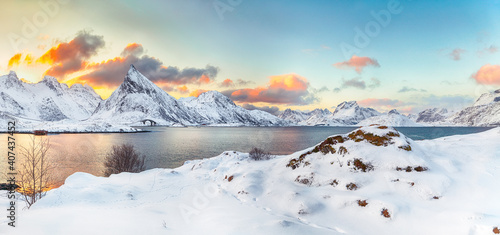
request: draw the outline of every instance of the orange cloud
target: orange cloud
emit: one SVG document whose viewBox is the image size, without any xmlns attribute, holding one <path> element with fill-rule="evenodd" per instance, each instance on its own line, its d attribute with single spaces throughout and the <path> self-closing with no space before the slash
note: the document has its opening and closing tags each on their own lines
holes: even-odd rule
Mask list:
<svg viewBox="0 0 500 235">
<path fill-rule="evenodd" d="M 34 59 L 32 55 L 31 54 L 27 54 L 24 60 L 25 63 L 29 65 L 33 63 Z"/>
<path fill-rule="evenodd" d="M 308 91 L 309 84 L 306 78 L 300 76 L 295 74 L 287 74 L 285 75 L 271 76 L 269 84 L 265 87 L 252 88 L 229 91 L 222 92 L 234 101 L 245 102 L 261 102 L 279 104 L 288 104 L 303 105 L 310 104 L 318 100 L 313 94 Z"/>
<path fill-rule="evenodd" d="M 334 66 L 341 69 L 346 68 L 350 68 L 348 67 L 354 68 L 357 73 L 361 73 L 364 68 L 368 66 L 380 67 L 379 63 L 374 59 L 367 57 L 359 57 L 353 54 L 352 58 L 347 61 L 336 63 L 332 66 Z"/>
<path fill-rule="evenodd" d="M 89 58 L 96 55 L 100 49 L 104 47 L 105 43 L 102 36 L 93 35 L 88 32 L 82 31 L 76 35 L 76 37 L 69 42 L 63 42 L 51 48 L 35 61 L 38 63 L 47 64 L 52 66 L 45 72 L 45 75 L 50 75 L 56 77 L 64 77 L 69 74 L 82 70 L 87 66 Z"/>
<path fill-rule="evenodd" d="M 13 56 L 9 61 L 9 68 L 23 63 L 28 65 L 33 64 L 44 65 L 49 67 L 44 73 L 44 75 L 50 75 L 64 81 L 68 84 L 82 83 L 97 87 L 102 91 L 106 89 L 113 89 L 122 83 L 123 79 L 131 64 L 132 64 L 144 75 L 149 79 L 167 91 L 172 91 L 179 87 L 179 92 L 190 92 L 184 85 L 189 84 L 208 84 L 213 82 L 219 71 L 219 68 L 209 65 L 203 68 L 198 68 L 188 67 L 181 69 L 174 66 L 167 66 L 159 59 L 145 54 L 145 51 L 142 45 L 138 43 L 128 43 L 119 56 L 100 62 L 91 62 L 92 57 L 98 55 L 98 53 L 105 45 L 103 36 L 95 35 L 85 31 L 81 31 L 72 39 L 66 42 L 61 42 L 47 50 L 39 57 L 34 57 L 30 54 L 26 54 L 23 61 L 23 54 L 20 53 Z"/>
<path fill-rule="evenodd" d="M 204 74 L 200 77 L 199 82 L 203 84 L 207 84 L 211 82 L 210 76 L 209 78 L 208 76 Z"/>
<path fill-rule="evenodd" d="M 16 54 L 12 57 L 10 59 L 8 63 L 8 67 L 9 69 L 13 67 L 14 66 L 18 66 L 20 63 L 22 55 L 22 53 L 17 53 L 19 54 Z"/>
<path fill-rule="evenodd" d="M 234 86 L 234 82 L 230 79 L 226 79 L 221 83 L 221 87 L 230 87 Z"/>
<path fill-rule="evenodd" d="M 189 91 L 188 87 L 184 85 L 185 86 L 178 86 L 177 89 L 180 93 L 188 93 Z"/>
<path fill-rule="evenodd" d="M 492 85 L 500 85 L 500 65 L 493 65 L 487 64 L 483 66 L 474 74 L 471 77 L 475 79 L 477 83 L 481 84 Z"/>
<path fill-rule="evenodd" d="M 201 94 L 205 92 L 207 92 L 207 90 L 200 89 L 196 89 L 198 90 L 195 90 L 188 95 L 191 96 L 197 97 Z"/>
<path fill-rule="evenodd" d="M 282 89 L 299 91 L 302 90 L 307 90 L 308 86 L 308 82 L 307 79 L 295 74 L 286 74 L 288 75 L 271 76 L 270 79 L 270 83 L 269 88 L 274 89 Z"/>
</svg>

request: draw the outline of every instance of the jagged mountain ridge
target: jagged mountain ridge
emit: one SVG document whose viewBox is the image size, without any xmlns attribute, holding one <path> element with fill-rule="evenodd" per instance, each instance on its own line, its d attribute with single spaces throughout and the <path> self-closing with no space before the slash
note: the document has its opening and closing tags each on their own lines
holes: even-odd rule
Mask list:
<svg viewBox="0 0 500 235">
<path fill-rule="evenodd" d="M 140 122 L 143 120 L 150 119 L 162 125 L 239 125 L 266 126 L 285 125 L 286 122 L 268 113 L 256 110 L 250 111 L 238 106 L 227 97 L 216 91 L 205 92 L 196 98 L 177 100 L 157 86 L 143 75 L 132 65 L 131 66 L 123 82 L 113 93 L 110 97 L 99 104 L 91 119 L 96 120 L 110 120 L 120 123 L 127 123 L 131 124 Z"/>
<path fill-rule="evenodd" d="M 393 109 L 386 114 L 378 115 L 380 116 L 375 116 L 365 119 L 358 123 L 359 126 L 368 126 L 374 124 L 384 125 L 387 126 L 400 127 L 405 126 L 403 127 L 410 126 L 408 127 L 422 126 L 422 124 L 417 123 L 413 121 L 409 118 L 399 113 L 397 110 Z"/>
<path fill-rule="evenodd" d="M 30 119 L 45 121 L 57 121 L 66 119 L 81 120 L 89 118 L 99 103 L 103 99 L 88 85 L 75 84 L 70 87 L 63 83 L 59 83 L 55 77 L 45 76 L 42 81 L 35 83 L 27 83 L 20 80 L 15 72 L 11 71 L 8 75 L 0 76 L 0 112 L 9 115 Z"/>
<path fill-rule="evenodd" d="M 360 107 L 356 101 L 349 101 L 347 102 L 343 102 L 338 105 L 333 113 L 327 109 L 316 109 L 310 112 L 304 112 L 288 109 L 283 112 L 279 117 L 283 119 L 287 120 L 297 125 L 316 126 L 320 125 L 329 126 L 340 126 L 357 125 L 361 121 L 366 119 L 370 117 L 382 115 L 379 112 L 371 108 Z"/>
<path fill-rule="evenodd" d="M 240 125 L 259 126 L 308 125 L 306 126 L 321 125 L 337 126 L 354 125 L 375 122 L 387 125 L 409 125 L 414 126 L 415 122 L 427 125 L 489 126 L 500 125 L 500 90 L 484 94 L 476 100 L 473 105 L 455 113 L 444 109 L 433 108 L 425 110 L 407 120 L 399 116 L 389 115 L 385 116 L 374 109 L 361 107 L 354 101 L 343 102 L 337 106 L 333 113 L 326 109 L 318 109 L 308 112 L 287 109 L 277 117 L 264 111 L 256 110 L 249 111 L 237 105 L 224 95 L 216 91 L 212 91 L 202 94 L 198 97 L 190 97 L 177 100 L 161 89 L 132 66 L 125 77 L 124 82 L 108 99 L 102 100 L 89 85 L 75 84 L 71 86 L 58 82 L 56 78 L 45 76 L 43 80 L 37 83 L 27 83 L 19 79 L 14 71 L 0 77 L 0 113 L 32 120 L 45 121 L 76 120 L 103 121 L 110 121 L 110 123 L 137 123 L 144 119 L 152 119 L 164 125 L 180 124 L 185 125 Z"/>
<path fill-rule="evenodd" d="M 500 126 L 500 89 L 497 90 L 489 93 L 482 94 L 472 106 L 464 108 L 464 109 L 449 117 L 446 120 L 457 125 L 470 126 Z"/>
</svg>

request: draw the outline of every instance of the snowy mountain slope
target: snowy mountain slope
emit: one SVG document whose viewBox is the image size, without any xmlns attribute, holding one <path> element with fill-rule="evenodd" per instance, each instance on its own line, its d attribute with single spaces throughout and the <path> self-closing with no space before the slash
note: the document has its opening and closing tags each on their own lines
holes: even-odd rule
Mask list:
<svg viewBox="0 0 500 235">
<path fill-rule="evenodd" d="M 337 126 L 356 125 L 361 121 L 367 118 L 375 116 L 381 115 L 379 112 L 371 108 L 365 108 L 358 105 L 356 101 L 351 101 L 347 102 L 343 102 L 337 106 L 333 113 L 326 109 L 315 109 L 314 111 L 307 113 L 296 111 L 284 111 L 288 114 L 283 116 L 290 120 L 299 120 L 305 118 L 303 121 L 295 122 L 300 125 L 313 126 L 318 125 L 333 126 Z"/>
<path fill-rule="evenodd" d="M 406 116 L 402 115 L 394 109 L 387 113 L 379 116 L 374 116 L 363 120 L 356 125 L 363 126 L 368 126 L 373 124 L 377 124 L 382 125 L 394 127 L 413 127 L 422 126 L 422 124 L 419 124 L 411 120 Z"/>
<path fill-rule="evenodd" d="M 89 85 L 83 86 L 79 84 L 75 84 L 70 88 L 65 84 L 61 84 L 54 78 L 46 75 L 43 80 L 34 84 L 22 82 L 13 71 L 8 74 L 0 77 L 0 111 L 9 114 L 20 117 L 44 121 L 56 121 L 65 119 L 82 120 L 88 118 L 96 108 L 101 99 Z"/>
<path fill-rule="evenodd" d="M 489 93 L 484 94 L 478 98 L 474 104 L 447 118 L 447 122 L 448 121 L 457 125 L 470 126 L 500 126 L 500 89 Z"/>
<path fill-rule="evenodd" d="M 337 106 L 335 110 L 332 115 L 332 118 L 338 120 L 342 122 L 346 125 L 354 125 L 367 118 L 380 115 L 379 112 L 371 108 L 365 108 L 358 105 L 356 101 L 350 101 L 348 102 L 343 102 Z"/>
<path fill-rule="evenodd" d="M 327 109 L 316 109 L 308 113 L 309 117 L 306 120 L 299 122 L 299 125 L 313 126 L 318 125 L 341 125 L 340 123 L 335 121 L 331 119 L 332 112 L 331 112 Z"/>
<path fill-rule="evenodd" d="M 207 91 L 192 99 L 187 99 L 181 103 L 193 113 L 202 117 L 198 123 L 201 124 L 219 124 L 252 125 L 285 125 L 286 122 L 271 114 L 258 110 L 249 111 L 237 105 L 231 100 L 220 92 L 214 91 Z"/>
<path fill-rule="evenodd" d="M 278 117 L 284 120 L 288 121 L 292 124 L 296 125 L 307 126 L 337 124 L 340 123 L 331 121 L 329 116 L 333 115 L 329 110 L 325 108 L 326 109 L 314 109 L 313 111 L 307 112 L 299 111 L 295 110 L 287 109 L 282 113 Z"/>
<path fill-rule="evenodd" d="M 416 119 L 416 122 L 427 123 L 443 122 L 450 114 L 447 109 L 443 109 L 434 108 L 430 109 L 426 109 L 419 113 Z"/>
<path fill-rule="evenodd" d="M 280 114 L 279 113 L 278 118 L 289 121 L 292 123 L 296 123 L 296 124 L 306 120 L 307 119 L 311 116 L 311 112 L 305 112 L 289 109 L 291 108 L 288 108 Z"/>
<path fill-rule="evenodd" d="M 475 102 L 472 106 L 477 106 L 488 105 L 496 102 L 500 102 L 500 89 L 497 90 L 492 92 L 482 94 Z"/>
<path fill-rule="evenodd" d="M 97 177 L 84 173 L 76 173 L 68 178 L 62 187 L 50 191 L 29 210 L 18 210 L 23 223 L 14 229 L 3 226 L 7 219 L 1 219 L 0 233 L 29 234 L 35 232 L 49 234 L 88 234 L 97 231 L 104 234 L 138 234 L 147 226 L 149 234 L 392 234 L 454 234 L 465 235 L 492 234 L 493 228 L 500 226 L 500 204 L 496 202 L 500 195 L 500 161 L 499 156 L 500 127 L 483 133 L 421 141 L 413 141 L 394 129 L 376 125 L 358 129 L 344 135 L 332 136 L 315 146 L 286 156 L 278 156 L 266 161 L 254 161 L 249 159 L 248 154 L 228 151 L 216 157 L 186 162 L 184 166 L 174 169 L 155 169 L 136 174 L 126 173 L 104 177 Z M 4 197 L 0 197 L 0 204 L 7 206 L 8 200 Z"/>
</svg>

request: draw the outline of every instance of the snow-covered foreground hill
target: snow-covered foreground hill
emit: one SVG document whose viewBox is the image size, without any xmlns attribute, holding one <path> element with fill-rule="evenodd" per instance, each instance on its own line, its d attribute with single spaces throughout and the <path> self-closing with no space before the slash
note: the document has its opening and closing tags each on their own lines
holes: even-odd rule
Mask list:
<svg viewBox="0 0 500 235">
<path fill-rule="evenodd" d="M 482 133 L 421 141 L 413 141 L 394 129 L 376 125 L 358 129 L 346 135 L 333 136 L 313 147 L 285 156 L 277 156 L 269 160 L 252 161 L 246 153 L 229 151 L 212 158 L 187 162 L 181 167 L 174 169 L 155 169 L 136 174 L 124 173 L 105 178 L 83 173 L 76 173 L 68 178 L 63 186 L 48 192 L 47 196 L 38 202 L 29 210 L 19 210 L 18 226 L 14 229 L 7 227 L 5 217 L 0 225 L 0 234 L 250 234 L 489 234 L 493 234 L 493 228 L 500 225 L 500 138 L 500 127 Z M 0 196 L 2 206 L 6 206 L 7 200 Z"/>
</svg>

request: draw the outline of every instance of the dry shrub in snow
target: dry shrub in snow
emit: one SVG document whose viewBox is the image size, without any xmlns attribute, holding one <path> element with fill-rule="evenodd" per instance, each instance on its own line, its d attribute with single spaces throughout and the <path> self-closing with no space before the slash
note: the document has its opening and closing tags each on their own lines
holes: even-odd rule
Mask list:
<svg viewBox="0 0 500 235">
<path fill-rule="evenodd" d="M 145 170 L 144 162 L 145 160 L 145 156 L 140 156 L 136 151 L 132 145 L 126 144 L 121 145 L 114 145 L 111 152 L 107 154 L 106 159 L 104 164 L 105 168 L 104 174 L 106 177 L 112 174 L 117 174 L 123 172 L 131 172 L 135 173 L 140 172 Z"/>
<path fill-rule="evenodd" d="M 269 160 L 271 156 L 270 153 L 264 151 L 264 150 L 254 147 L 249 153 L 249 157 L 253 160 L 257 161 L 262 160 Z"/>
</svg>

